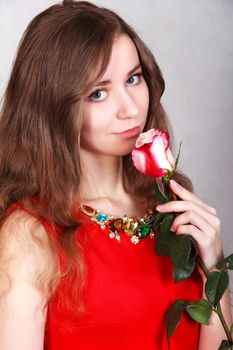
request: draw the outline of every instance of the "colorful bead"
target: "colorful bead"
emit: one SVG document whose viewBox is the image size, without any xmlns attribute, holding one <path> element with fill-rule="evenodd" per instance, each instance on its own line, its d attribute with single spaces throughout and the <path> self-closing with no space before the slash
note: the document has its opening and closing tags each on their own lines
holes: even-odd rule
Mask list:
<svg viewBox="0 0 233 350">
<path fill-rule="evenodd" d="M 150 234 L 150 238 L 154 238 L 155 235 L 151 230 Z"/>
<path fill-rule="evenodd" d="M 122 229 L 123 223 L 121 219 L 117 219 L 113 221 L 113 225 L 116 230 L 119 231 Z"/>
<path fill-rule="evenodd" d="M 96 218 L 98 221 L 102 221 L 102 222 L 107 220 L 107 216 L 108 215 L 104 214 L 100 213 L 102 214 L 98 214 Z"/>
<path fill-rule="evenodd" d="M 109 235 L 110 238 L 115 238 L 115 236 L 114 232 L 110 232 Z"/>
<path fill-rule="evenodd" d="M 150 231 L 150 227 L 149 229 L 148 225 L 144 224 L 142 224 L 138 230 L 137 233 L 138 231 L 138 236 L 141 238 L 145 238 L 148 234 Z"/>
<path fill-rule="evenodd" d="M 116 240 L 120 242 L 120 235 L 118 234 L 115 235 Z"/>
<path fill-rule="evenodd" d="M 130 230 L 133 232 L 135 232 L 137 228 L 139 225 L 139 223 L 137 221 L 133 220 L 130 224 Z"/>
<path fill-rule="evenodd" d="M 81 210 L 86 214 L 89 216 L 95 215 L 96 214 L 96 210 L 92 208 L 89 206 L 81 206 Z"/>
<path fill-rule="evenodd" d="M 127 220 L 123 226 L 123 228 L 126 234 L 130 236 L 132 236 L 134 234 L 133 230 L 134 232 L 135 221 L 133 218 L 129 217 L 128 216 Z"/>
<path fill-rule="evenodd" d="M 122 219 L 123 223 L 123 224 L 127 223 L 128 216 L 126 215 L 124 215 Z"/>
<path fill-rule="evenodd" d="M 153 223 L 155 219 L 155 215 L 152 214 L 156 212 L 151 209 L 148 210 L 148 214 L 146 213 L 142 218 L 136 217 L 129 217 L 125 215 L 121 218 L 115 218 L 111 215 L 107 215 L 101 212 L 88 206 L 82 206 L 81 204 L 81 209 L 86 215 L 91 216 L 91 220 L 96 222 L 103 230 L 107 228 L 109 229 L 109 236 L 111 239 L 115 238 L 119 243 L 121 240 L 119 233 L 122 232 L 131 237 L 131 242 L 134 244 L 138 244 L 140 240 L 150 235 L 150 239 L 154 237 L 153 227 Z"/>
<path fill-rule="evenodd" d="M 139 238 L 135 235 L 133 235 L 131 239 L 131 241 L 133 244 L 137 244 L 139 242 Z"/>
</svg>

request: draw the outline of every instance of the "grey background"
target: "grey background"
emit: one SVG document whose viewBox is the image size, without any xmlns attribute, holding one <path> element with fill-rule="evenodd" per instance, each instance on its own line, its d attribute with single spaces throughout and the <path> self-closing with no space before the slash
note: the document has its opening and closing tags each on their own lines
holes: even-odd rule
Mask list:
<svg viewBox="0 0 233 350">
<path fill-rule="evenodd" d="M 216 208 L 221 221 L 222 232 L 225 254 L 233 253 L 233 204 L 233 187 L 232 182 L 233 160 L 232 154 L 233 146 L 232 134 L 233 130 L 232 112 L 233 104 L 232 84 L 233 80 L 233 0 L 143 0 L 102 0 L 93 2 L 98 5 L 110 8 L 116 11 L 134 27 L 153 52 L 165 78 L 166 88 L 162 101 L 171 120 L 176 140 L 176 149 L 178 150 L 179 141 L 183 140 L 179 166 L 192 179 L 196 194 L 205 201 Z M 31 19 L 38 13 L 56 2 L 47 0 L 30 1 L 26 0 L 0 0 L 0 97 L 2 96 L 10 71 L 16 48 L 23 32 Z M 233 287 L 231 275 L 231 291 Z"/>
</svg>

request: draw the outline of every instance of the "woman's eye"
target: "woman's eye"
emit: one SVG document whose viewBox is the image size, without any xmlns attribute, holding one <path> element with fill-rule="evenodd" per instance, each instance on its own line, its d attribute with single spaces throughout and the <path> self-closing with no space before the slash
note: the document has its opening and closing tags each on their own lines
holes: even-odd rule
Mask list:
<svg viewBox="0 0 233 350">
<path fill-rule="evenodd" d="M 104 100 L 107 94 L 106 91 L 102 90 L 97 90 L 92 93 L 92 94 L 88 96 L 89 99 L 95 102 L 101 101 Z M 142 74 L 143 73 L 139 73 L 132 75 L 127 81 L 128 85 L 134 85 L 138 84 L 141 78 Z"/>
<path fill-rule="evenodd" d="M 107 93 L 103 90 L 96 90 L 96 91 L 92 93 L 89 97 L 90 99 L 96 101 L 100 101 L 104 99 L 105 97 L 103 96 L 105 92 L 105 94 Z"/>
<path fill-rule="evenodd" d="M 138 83 L 139 82 L 142 75 L 142 73 L 138 73 L 133 75 L 128 79 L 128 82 L 130 82 L 130 85 L 134 85 Z"/>
</svg>

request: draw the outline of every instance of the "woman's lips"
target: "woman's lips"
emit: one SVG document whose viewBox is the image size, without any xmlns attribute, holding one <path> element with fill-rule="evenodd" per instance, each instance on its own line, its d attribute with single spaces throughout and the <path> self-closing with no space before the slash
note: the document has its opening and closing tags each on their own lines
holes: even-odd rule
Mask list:
<svg viewBox="0 0 233 350">
<path fill-rule="evenodd" d="M 135 127 L 133 128 L 120 133 L 116 133 L 116 135 L 124 138 L 132 137 L 140 134 L 140 127 Z"/>
</svg>

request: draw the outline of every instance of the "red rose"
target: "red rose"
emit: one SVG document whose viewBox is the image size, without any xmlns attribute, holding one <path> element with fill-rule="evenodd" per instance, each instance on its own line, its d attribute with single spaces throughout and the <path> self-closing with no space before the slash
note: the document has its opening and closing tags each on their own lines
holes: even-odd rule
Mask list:
<svg viewBox="0 0 233 350">
<path fill-rule="evenodd" d="M 134 165 L 138 171 L 148 176 L 155 178 L 163 177 L 170 171 L 174 170 L 175 166 L 175 162 L 172 154 L 169 148 L 169 134 L 159 129 L 152 129 L 146 132 L 141 133 L 136 141 L 135 148 L 132 152 L 132 158 Z"/>
</svg>

